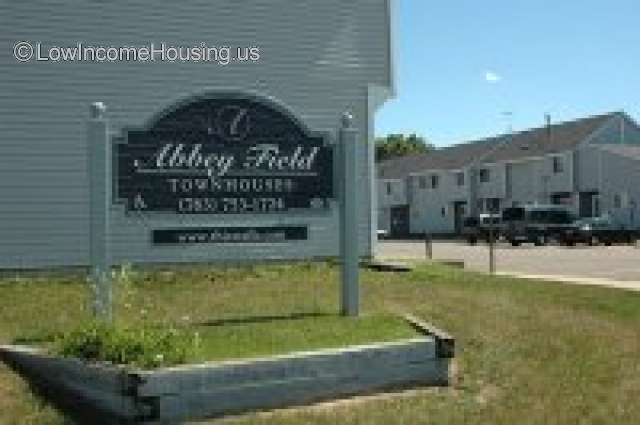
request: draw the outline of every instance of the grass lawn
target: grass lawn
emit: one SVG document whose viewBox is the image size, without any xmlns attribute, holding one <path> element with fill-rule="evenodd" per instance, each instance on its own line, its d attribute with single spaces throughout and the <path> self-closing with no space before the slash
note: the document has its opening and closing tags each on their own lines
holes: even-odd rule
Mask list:
<svg viewBox="0 0 640 425">
<path fill-rule="evenodd" d="M 296 351 L 304 351 L 323 348 L 340 347 L 409 338 L 421 336 L 402 318 L 389 315 L 370 315 L 355 319 L 349 319 L 334 315 L 327 315 L 307 318 L 268 321 L 257 323 L 214 326 L 200 326 L 196 328 L 201 340 L 201 347 L 191 362 L 272 355 Z"/>
<path fill-rule="evenodd" d="M 361 402 L 320 409 L 301 409 L 264 414 L 252 414 L 224 421 L 233 424 L 414 424 L 418 423 L 489 424 L 638 424 L 640 419 L 640 294 L 613 289 L 577 286 L 490 277 L 441 266 L 421 266 L 409 274 L 382 274 L 363 271 L 363 314 L 371 320 L 383 320 L 395 334 L 394 324 L 386 321 L 390 312 L 409 312 L 447 330 L 457 338 L 457 377 L 452 388 L 419 392 L 413 396 Z M 152 320 L 197 325 L 205 322 L 312 312 L 315 316 L 302 320 L 283 321 L 271 338 L 258 331 L 268 322 L 252 324 L 244 337 L 269 350 L 289 344 L 312 344 L 316 337 L 296 331 L 311 321 L 327 323 L 328 336 L 317 335 L 320 339 L 349 337 L 355 333 L 333 323 L 338 306 L 338 269 L 324 264 L 300 264 L 226 269 L 199 267 L 180 270 L 180 279 L 175 272 L 129 273 L 123 289 L 118 293 L 118 316 L 129 323 Z M 35 340 L 72 328 L 89 318 L 86 287 L 80 277 L 48 279 L 4 279 L 0 281 L 0 343 L 7 343 L 19 337 Z M 0 365 L 0 424 L 63 424 L 64 418 L 29 394 L 25 384 L 9 370 Z M 223 340 L 246 324 L 227 326 L 207 326 L 204 332 L 213 332 Z M 226 358 L 224 343 L 213 346 L 211 352 Z M 256 345 L 247 350 L 260 352 Z M 371 329 L 381 327 L 373 322 Z"/>
</svg>

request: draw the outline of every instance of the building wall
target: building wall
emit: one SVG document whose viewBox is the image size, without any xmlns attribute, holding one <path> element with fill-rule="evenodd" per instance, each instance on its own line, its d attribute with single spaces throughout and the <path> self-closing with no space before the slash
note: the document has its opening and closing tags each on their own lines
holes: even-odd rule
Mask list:
<svg viewBox="0 0 640 425">
<path fill-rule="evenodd" d="M 454 202 L 459 201 L 468 202 L 469 192 L 469 174 L 465 171 L 465 183 L 462 187 L 457 184 L 456 174 L 463 170 L 439 170 L 420 175 L 412 176 L 410 188 L 412 202 L 410 203 L 411 233 L 417 234 L 430 233 L 450 233 L 455 231 L 455 219 Z M 430 178 L 433 174 L 439 176 L 439 183 L 437 188 L 432 188 Z M 420 187 L 420 177 L 426 178 L 426 187 Z"/>
<path fill-rule="evenodd" d="M 602 177 L 602 161 L 604 157 L 600 156 L 600 150 L 593 147 L 608 144 L 620 144 L 622 141 L 622 135 L 621 131 L 623 122 L 621 118 L 617 117 L 611 120 L 595 133 L 592 138 L 581 145 L 576 150 L 577 155 L 576 162 L 576 187 L 579 192 L 593 191 L 597 191 L 600 185 L 600 180 Z M 629 138 L 624 137 L 630 142 L 634 139 L 632 131 L 624 131 L 629 133 Z M 625 126 L 625 128 L 630 128 L 630 126 Z"/>
<path fill-rule="evenodd" d="M 400 179 L 377 179 L 377 196 L 378 202 L 377 229 L 385 230 L 389 233 L 391 229 L 390 216 L 391 207 L 395 206 L 406 205 L 408 204 L 407 195 L 407 184 L 406 180 Z M 391 189 L 389 194 L 388 188 Z"/>
<path fill-rule="evenodd" d="M 391 230 L 391 212 L 390 208 L 378 208 L 377 221 L 378 225 L 377 230 L 383 230 L 387 232 L 387 235 Z"/>
<path fill-rule="evenodd" d="M 404 205 L 408 204 L 407 197 L 407 184 L 405 180 L 401 179 L 385 179 L 383 180 L 378 180 L 377 194 L 379 202 L 379 207 L 385 208 L 393 206 Z"/>
<path fill-rule="evenodd" d="M 612 153 L 597 147 L 586 147 L 581 152 L 581 168 L 593 170 L 588 179 L 583 179 L 580 186 L 582 191 L 596 191 L 600 193 L 601 214 L 608 214 L 621 223 L 635 228 L 640 227 L 640 160 Z M 616 203 L 616 197 L 620 199 Z"/>
<path fill-rule="evenodd" d="M 603 163 L 602 150 L 596 148 L 591 146 L 584 146 L 579 149 L 578 166 L 577 166 L 579 178 L 578 181 L 577 188 L 579 192 L 583 192 L 598 191 L 600 185 L 600 181 L 602 177 L 602 165 Z"/>
<path fill-rule="evenodd" d="M 482 199 L 487 198 L 505 198 L 506 194 L 506 168 L 504 163 L 497 163 L 493 164 L 481 164 L 477 166 L 478 173 L 477 174 L 477 197 Z M 480 177 L 481 169 L 485 169 L 489 171 L 489 182 L 481 182 Z"/>
<path fill-rule="evenodd" d="M 523 204 L 537 202 L 540 188 L 538 183 L 540 172 L 539 170 L 543 165 L 541 160 L 528 160 L 526 161 L 515 162 L 511 164 L 511 186 L 510 191 L 511 197 L 506 202 L 513 203 Z"/>
<path fill-rule="evenodd" d="M 546 181 L 546 188 L 549 195 L 554 193 L 571 192 L 573 191 L 573 179 L 572 175 L 573 163 L 573 155 L 569 152 L 563 152 L 558 154 L 550 155 L 544 157 L 541 164 L 541 175 L 538 177 L 542 180 L 543 186 L 543 193 L 544 191 L 544 181 Z M 562 165 L 558 173 L 554 171 L 554 158 L 558 158 L 558 159 Z"/>
<path fill-rule="evenodd" d="M 310 129 L 329 132 L 335 139 L 342 111 L 351 110 L 361 133 L 359 178 L 365 189 L 356 194 L 360 206 L 361 254 L 372 254 L 373 198 L 370 188 L 373 171 L 372 109 L 382 101 L 370 102 L 371 87 L 391 88 L 389 3 L 384 0 L 293 2 L 286 0 L 254 0 L 250 2 L 214 2 L 199 0 L 152 5 L 141 0 L 126 2 L 74 2 L 57 4 L 54 11 L 39 2 L 2 2 L 0 13 L 0 107 L 0 268 L 88 264 L 88 200 L 85 129 L 89 103 L 102 100 L 107 106 L 112 129 L 116 132 L 126 126 L 142 126 L 159 112 L 188 97 L 218 90 L 241 90 L 275 98 L 289 107 Z M 113 207 L 112 237 L 115 261 L 180 261 L 288 258 L 333 255 L 337 254 L 337 205 L 328 214 L 312 216 L 302 215 L 289 218 L 269 217 L 181 217 L 179 225 L 250 225 L 309 224 L 310 241 L 282 246 L 187 246 L 154 248 L 149 245 L 150 229 L 176 225 L 176 218 L 126 216 L 120 206 Z M 200 45 L 259 46 L 262 58 L 256 63 L 209 64 L 184 62 L 127 63 L 17 62 L 9 53 L 17 40 L 41 41 L 48 46 L 73 46 L 80 41 L 88 45 L 146 45 L 151 42 L 185 46 Z"/>
</svg>

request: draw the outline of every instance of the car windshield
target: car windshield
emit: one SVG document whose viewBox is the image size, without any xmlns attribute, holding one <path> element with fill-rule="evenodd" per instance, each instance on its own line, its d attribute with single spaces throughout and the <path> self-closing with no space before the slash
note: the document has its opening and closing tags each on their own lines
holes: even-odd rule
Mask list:
<svg viewBox="0 0 640 425">
<path fill-rule="evenodd" d="M 559 224 L 571 224 L 574 220 L 571 213 L 567 211 L 563 210 L 535 210 L 531 212 L 531 221 L 540 223 Z"/>
</svg>

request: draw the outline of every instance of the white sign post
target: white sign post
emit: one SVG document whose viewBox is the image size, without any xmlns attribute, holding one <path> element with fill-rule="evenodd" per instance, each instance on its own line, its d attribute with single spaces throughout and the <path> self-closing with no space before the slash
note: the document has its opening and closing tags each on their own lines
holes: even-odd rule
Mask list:
<svg viewBox="0 0 640 425">
<path fill-rule="evenodd" d="M 91 103 L 90 116 L 87 127 L 87 143 L 89 186 L 90 279 L 94 293 L 94 314 L 98 319 L 110 322 L 112 318 L 112 300 L 111 261 L 109 245 L 109 228 L 112 185 L 111 178 L 111 148 L 108 132 L 108 124 L 105 114 L 106 108 L 104 104 L 100 102 Z"/>
<path fill-rule="evenodd" d="M 359 316 L 359 251 L 357 213 L 358 207 L 357 200 L 358 186 L 357 188 L 358 164 L 357 152 L 358 132 L 353 126 L 353 116 L 349 113 L 344 113 L 340 133 L 340 140 L 341 158 L 340 163 L 342 182 L 340 194 L 340 247 L 342 263 L 342 285 L 341 304 L 342 314 L 346 316 Z"/>
</svg>

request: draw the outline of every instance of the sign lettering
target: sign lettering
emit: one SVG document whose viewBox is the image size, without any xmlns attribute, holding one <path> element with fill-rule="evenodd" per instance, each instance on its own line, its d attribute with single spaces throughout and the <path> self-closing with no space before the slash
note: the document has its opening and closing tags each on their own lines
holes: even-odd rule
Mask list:
<svg viewBox="0 0 640 425">
<path fill-rule="evenodd" d="M 118 198 L 125 203 L 129 211 L 169 211 L 181 214 L 257 214 L 283 212 L 300 209 L 323 209 L 334 196 L 333 175 L 333 149 L 325 136 L 308 132 L 291 116 L 276 106 L 256 100 L 230 96 L 225 98 L 199 100 L 175 110 L 159 119 L 148 129 L 126 131 L 126 141 L 117 145 L 116 158 L 118 173 L 116 185 Z"/>
</svg>

